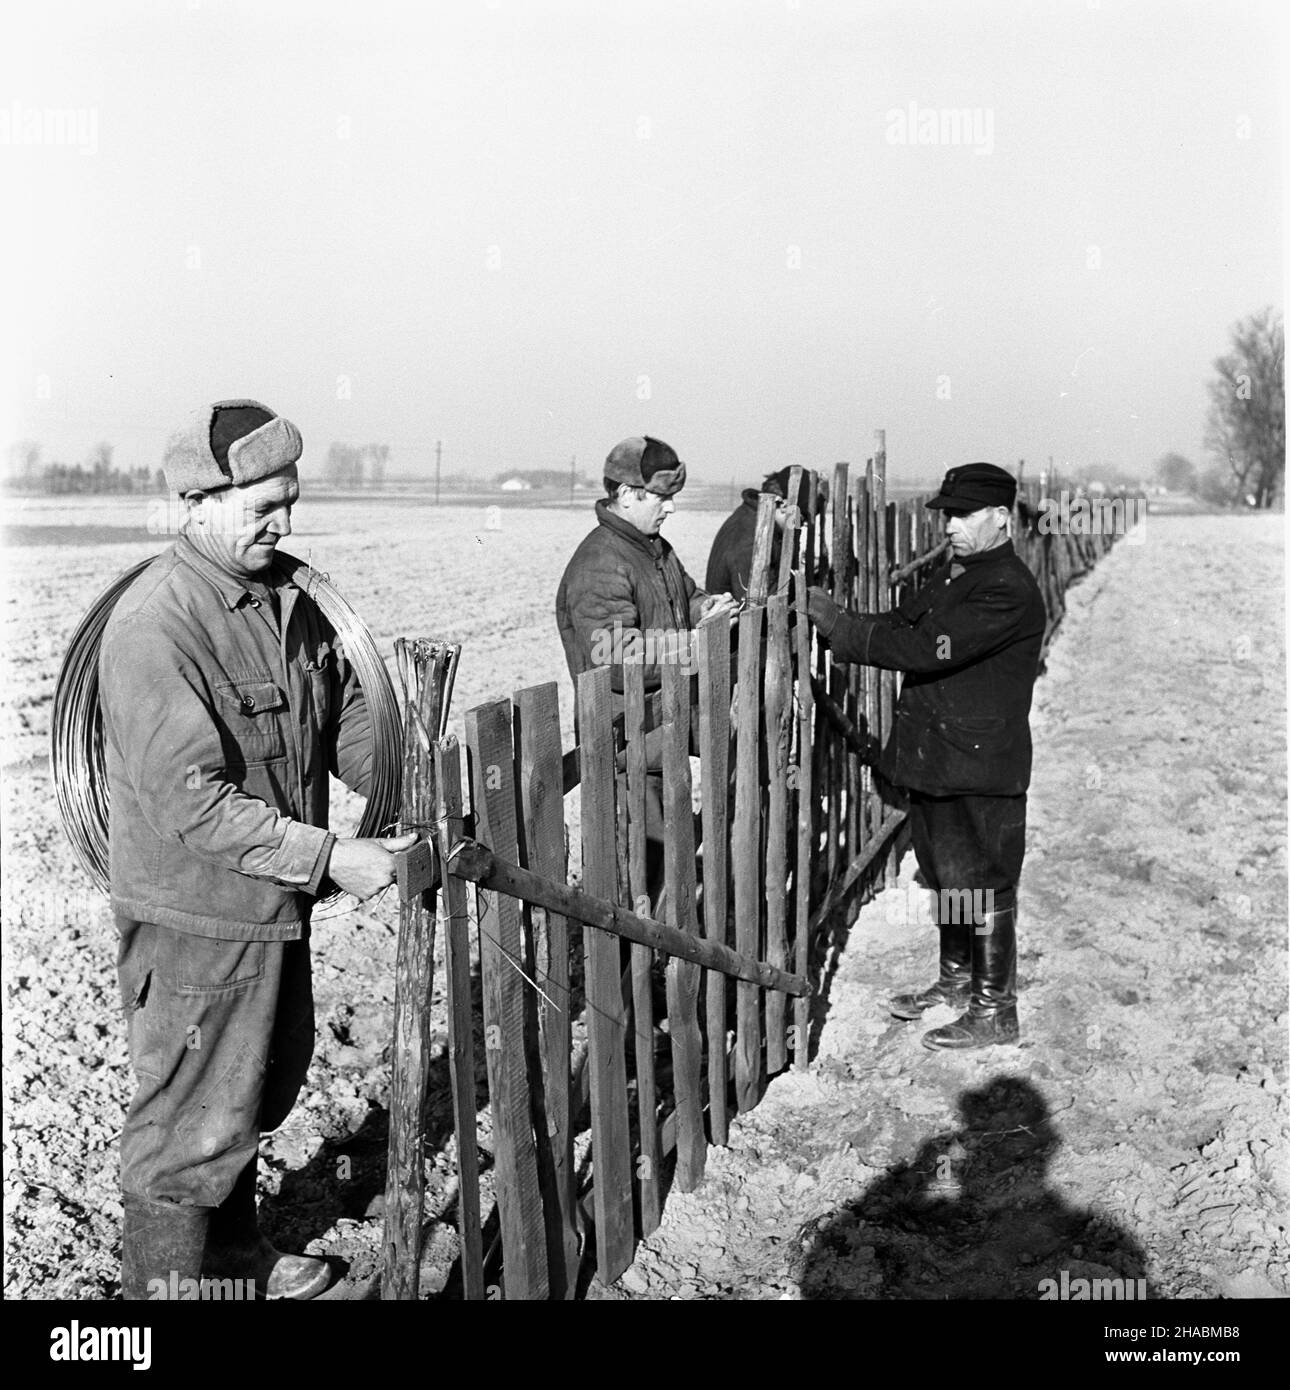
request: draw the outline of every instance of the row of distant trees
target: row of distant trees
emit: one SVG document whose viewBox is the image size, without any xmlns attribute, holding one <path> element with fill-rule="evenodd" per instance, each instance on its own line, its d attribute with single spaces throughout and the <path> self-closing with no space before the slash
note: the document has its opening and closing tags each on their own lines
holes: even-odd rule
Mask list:
<svg viewBox="0 0 1290 1390">
<path fill-rule="evenodd" d="M 167 488 L 163 470 L 141 466 L 131 469 L 116 468 L 113 463 L 114 446 L 106 442 L 97 444 L 83 463 L 43 462 L 41 445 L 33 440 L 20 440 L 9 449 L 8 481 L 22 489 L 51 494 L 133 494 L 164 493 Z M 326 457 L 324 477 L 331 485 L 348 488 L 381 487 L 385 481 L 389 445 L 355 446 L 333 442 Z"/>
<path fill-rule="evenodd" d="M 9 480 L 29 490 L 50 494 L 148 494 L 166 489 L 162 469 L 151 470 L 144 466 L 128 469 L 116 468 L 113 463 L 114 447 L 106 442 L 96 445 L 84 463 L 68 464 L 42 461 L 42 448 L 35 440 L 21 440 L 10 448 Z"/>
<path fill-rule="evenodd" d="M 1284 332 L 1282 316 L 1270 307 L 1239 322 L 1232 330 L 1230 351 L 1214 361 L 1215 375 L 1208 385 L 1210 401 L 1204 442 L 1213 462 L 1202 471 L 1181 454 L 1169 453 L 1156 462 L 1155 479 L 1169 490 L 1193 493 L 1211 504 L 1269 508 L 1284 491 L 1285 441 Z M 10 447 L 9 479 L 25 488 L 50 493 L 142 493 L 166 491 L 163 472 L 142 467 L 125 470 L 113 466 L 113 445 L 98 443 L 83 464 L 42 463 L 40 444 L 25 439 Z M 386 444 L 354 445 L 333 441 L 325 458 L 324 479 L 339 488 L 379 488 L 385 483 L 390 447 Z M 568 488 L 570 475 L 560 469 L 530 469 L 495 474 L 495 485 L 518 476 L 535 488 Z M 1109 486 L 1133 483 L 1120 469 L 1099 479 Z"/>
</svg>

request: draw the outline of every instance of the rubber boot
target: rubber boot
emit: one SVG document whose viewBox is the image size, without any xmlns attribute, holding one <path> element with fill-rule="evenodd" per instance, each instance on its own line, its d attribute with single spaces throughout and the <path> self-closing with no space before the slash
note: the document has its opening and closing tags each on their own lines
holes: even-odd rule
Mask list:
<svg viewBox="0 0 1290 1390">
<path fill-rule="evenodd" d="M 969 1004 L 972 973 L 972 923 L 940 925 L 940 973 L 936 982 L 919 992 L 898 994 L 888 1002 L 891 1015 L 904 1020 L 916 1020 L 927 1010 L 942 1004 L 964 1009 Z"/>
<path fill-rule="evenodd" d="M 155 1202 L 140 1195 L 123 1194 L 122 1299 L 132 1301 L 180 1298 L 186 1292 L 192 1297 L 199 1284 L 211 1208 Z"/>
<path fill-rule="evenodd" d="M 1016 966 L 1015 905 L 1011 903 L 984 916 L 972 932 L 972 971 L 971 998 L 967 1012 L 953 1023 L 929 1031 L 922 1039 L 925 1046 L 934 1050 L 950 1049 L 961 1050 L 1014 1042 L 1020 1037 L 1016 1003 Z"/>
<path fill-rule="evenodd" d="M 211 1215 L 203 1273 L 209 1278 L 253 1280 L 256 1298 L 304 1301 L 314 1298 L 329 1286 L 332 1276 L 330 1266 L 322 1258 L 283 1254 L 259 1230 L 255 1199 L 257 1162 L 254 1158 L 240 1174 L 230 1195 Z"/>
</svg>

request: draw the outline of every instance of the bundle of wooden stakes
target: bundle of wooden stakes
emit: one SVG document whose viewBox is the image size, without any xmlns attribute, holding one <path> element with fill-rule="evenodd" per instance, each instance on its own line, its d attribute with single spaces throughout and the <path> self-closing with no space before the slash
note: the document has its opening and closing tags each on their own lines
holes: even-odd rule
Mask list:
<svg viewBox="0 0 1290 1390">
<path fill-rule="evenodd" d="M 400 834 L 414 829 L 422 837 L 412 849 L 399 855 L 400 923 L 396 972 L 385 1221 L 385 1251 L 382 1297 L 387 1300 L 416 1299 L 418 1291 L 424 1182 L 422 1111 L 429 1069 L 430 1017 L 436 912 L 434 891 L 439 879 L 428 834 L 437 823 L 437 785 L 433 748 L 445 732 L 460 650 L 459 644 L 422 639 L 399 639 L 394 643 L 403 714 L 404 750 Z"/>
</svg>

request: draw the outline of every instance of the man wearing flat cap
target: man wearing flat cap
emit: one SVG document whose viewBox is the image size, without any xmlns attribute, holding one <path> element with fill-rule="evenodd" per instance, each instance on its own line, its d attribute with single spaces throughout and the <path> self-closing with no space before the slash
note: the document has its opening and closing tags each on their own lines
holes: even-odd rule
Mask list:
<svg viewBox="0 0 1290 1390">
<path fill-rule="evenodd" d="M 99 669 L 111 809 L 109 839 L 111 896 L 119 933 L 118 969 L 136 1087 L 120 1139 L 123 1203 L 122 1290 L 125 1299 L 154 1299 L 201 1277 L 253 1280 L 257 1297 L 308 1299 L 325 1289 L 330 1277 L 326 1261 L 279 1253 L 257 1228 L 256 1179 L 259 1136 L 283 1123 L 301 1087 L 312 1051 L 314 1025 L 308 942 L 310 907 L 327 880 L 364 899 L 394 880 L 397 851 L 416 839 L 338 839 L 327 831 L 329 771 L 366 793 L 371 761 L 370 720 L 362 691 L 332 628 L 311 598 L 274 563 L 278 542 L 290 534 L 302 440 L 295 426 L 256 401 L 234 400 L 203 409 L 168 445 L 163 466 L 170 489 L 184 498 L 186 519 L 178 537 L 122 594 L 103 633 Z"/>
<path fill-rule="evenodd" d="M 938 495 L 925 504 L 944 512 L 952 554 L 936 566 L 923 587 L 886 614 L 843 612 L 821 588 L 809 591 L 808 612 L 837 659 L 904 672 L 893 730 L 879 767 L 891 783 L 908 791 L 912 840 L 922 877 L 936 895 L 941 965 L 937 981 L 921 991 L 895 996 L 890 1007 L 895 1017 L 910 1020 L 943 1003 L 964 1011 L 956 1021 L 925 1033 L 923 1043 L 932 1049 L 966 1049 L 1017 1040 L 1015 897 L 1024 854 L 1026 799 L 1032 756 L 1028 717 L 1046 624 L 1044 603 L 1036 582 L 1006 534 L 1017 483 L 1005 470 L 981 461 L 949 470 Z"/>
<path fill-rule="evenodd" d="M 635 651 L 648 658 L 665 654 L 667 634 L 687 634 L 703 619 L 736 608 L 730 593 L 711 596 L 699 589 L 660 530 L 686 480 L 686 467 L 669 445 L 651 437 L 632 437 L 613 447 L 605 462 L 603 478 L 606 495 L 596 503 L 597 527 L 580 542 L 559 583 L 556 600 L 557 625 L 575 687 L 578 675 L 599 665 L 610 665 L 615 715 L 624 711 L 623 660 Z M 661 757 L 648 742 L 647 837 L 656 847 L 662 836 Z M 647 697 L 662 688 L 661 661 L 644 661 L 644 684 Z M 656 848 L 648 855 L 653 898 L 661 875 L 662 857 Z"/>
</svg>

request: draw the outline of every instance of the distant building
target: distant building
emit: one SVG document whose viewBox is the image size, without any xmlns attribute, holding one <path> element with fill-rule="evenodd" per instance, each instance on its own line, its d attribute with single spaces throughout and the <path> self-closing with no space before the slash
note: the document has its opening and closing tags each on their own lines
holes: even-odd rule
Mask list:
<svg viewBox="0 0 1290 1390">
<path fill-rule="evenodd" d="M 518 477 L 512 477 L 501 484 L 501 490 L 510 492 L 514 492 L 531 490 L 532 484 L 526 480 Z"/>
</svg>

